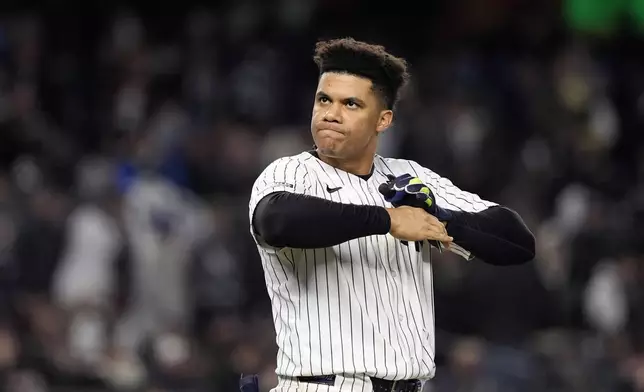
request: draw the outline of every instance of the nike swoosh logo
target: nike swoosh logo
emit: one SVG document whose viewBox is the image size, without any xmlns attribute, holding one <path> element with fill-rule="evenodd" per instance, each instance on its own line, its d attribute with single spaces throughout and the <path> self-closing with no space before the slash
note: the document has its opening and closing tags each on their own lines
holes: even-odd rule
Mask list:
<svg viewBox="0 0 644 392">
<path fill-rule="evenodd" d="M 343 187 L 330 188 L 327 184 L 327 187 L 326 188 L 329 193 L 333 193 L 338 191 Z"/>
</svg>

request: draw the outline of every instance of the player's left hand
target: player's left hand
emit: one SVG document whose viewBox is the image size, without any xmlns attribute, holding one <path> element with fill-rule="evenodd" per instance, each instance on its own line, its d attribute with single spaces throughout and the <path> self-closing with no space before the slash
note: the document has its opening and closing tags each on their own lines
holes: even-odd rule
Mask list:
<svg viewBox="0 0 644 392">
<path fill-rule="evenodd" d="M 407 173 L 397 177 L 391 175 L 387 176 L 389 180 L 379 186 L 379 190 L 387 202 L 391 203 L 395 208 L 404 205 L 423 209 L 443 222 L 448 222 L 451 218 L 451 213 L 447 210 L 440 208 L 436 203 L 435 197 L 430 188 L 423 183 L 421 179 Z"/>
<path fill-rule="evenodd" d="M 437 206 L 434 194 L 429 187 L 424 184 L 419 178 L 407 173 L 397 177 L 388 174 L 388 181 L 379 185 L 379 191 L 384 197 L 386 201 L 392 204 L 396 208 L 404 205 L 423 209 L 427 212 L 435 217 L 445 225 L 451 218 L 450 212 Z M 430 241 L 437 249 L 449 248 L 449 243 L 443 243 L 441 247 L 437 241 Z"/>
</svg>

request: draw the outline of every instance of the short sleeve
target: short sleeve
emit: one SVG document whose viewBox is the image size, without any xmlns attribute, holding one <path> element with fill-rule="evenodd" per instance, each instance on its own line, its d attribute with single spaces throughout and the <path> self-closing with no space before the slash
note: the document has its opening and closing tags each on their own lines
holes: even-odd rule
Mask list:
<svg viewBox="0 0 644 392">
<path fill-rule="evenodd" d="M 448 178 L 442 177 L 436 173 L 412 161 L 411 166 L 416 173 L 413 173 L 422 180 L 433 192 L 436 198 L 437 205 L 447 209 L 474 213 L 479 212 L 491 207 L 498 205 L 497 203 L 483 199 L 477 194 L 462 190 L 451 182 Z"/>
<path fill-rule="evenodd" d="M 431 189 L 435 196 L 437 205 L 443 208 L 455 211 L 461 211 L 475 213 L 497 205 L 497 203 L 483 199 L 479 195 L 462 190 L 451 182 L 450 180 L 414 162 L 409 162 L 415 175 L 421 179 Z M 468 260 L 473 258 L 472 253 L 456 244 L 452 244 L 449 249 L 452 252 L 459 255 Z M 442 252 L 443 247 L 439 248 Z"/>
<path fill-rule="evenodd" d="M 297 156 L 280 158 L 268 165 L 256 180 L 252 188 L 249 206 L 249 218 L 251 222 L 256 207 L 261 200 L 270 193 L 279 192 L 287 192 L 299 194 L 307 194 L 310 186 L 307 169 L 305 165 Z"/>
</svg>

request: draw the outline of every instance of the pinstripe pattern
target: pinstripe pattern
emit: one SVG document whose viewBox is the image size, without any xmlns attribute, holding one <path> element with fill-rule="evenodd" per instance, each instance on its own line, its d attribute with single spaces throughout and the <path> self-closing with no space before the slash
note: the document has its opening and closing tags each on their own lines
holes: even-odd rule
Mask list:
<svg viewBox="0 0 644 392">
<path fill-rule="evenodd" d="M 263 265 L 268 292 L 272 303 L 278 348 L 277 374 L 285 376 L 301 376 L 335 374 L 357 374 L 389 379 L 428 379 L 434 376 L 434 310 L 430 244 L 404 244 L 387 234 L 357 239 L 325 249 L 274 249 L 256 240 Z M 367 180 L 331 167 L 307 152 L 295 156 L 281 158 L 270 164 L 258 178 L 253 187 L 249 208 L 251 219 L 257 202 L 271 192 L 284 191 L 314 196 L 342 203 L 391 207 L 378 192 L 378 185 L 387 180 L 387 174 L 399 175 L 409 173 L 420 177 L 435 193 L 438 205 L 448 209 L 475 212 L 495 205 L 474 194 L 462 191 L 446 179 L 412 161 L 375 157 L 373 175 Z M 342 187 L 338 192 L 329 193 L 326 188 Z M 455 250 L 467 258 L 467 250 Z M 312 221 L 310 230 L 316 230 Z"/>
</svg>

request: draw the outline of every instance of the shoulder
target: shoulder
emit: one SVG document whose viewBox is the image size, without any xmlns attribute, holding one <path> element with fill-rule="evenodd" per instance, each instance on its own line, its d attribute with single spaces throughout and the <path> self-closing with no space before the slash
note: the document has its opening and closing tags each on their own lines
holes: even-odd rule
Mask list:
<svg viewBox="0 0 644 392">
<path fill-rule="evenodd" d="M 409 174 L 417 177 L 427 184 L 437 186 L 438 184 L 445 185 L 443 184 L 452 185 L 451 182 L 448 178 L 442 176 L 436 172 L 412 160 L 395 158 L 385 158 L 377 155 L 375 160 L 380 161 L 381 168 L 388 173 L 398 176 L 405 174 Z"/>
<path fill-rule="evenodd" d="M 299 164 L 300 165 L 304 163 L 313 157 L 309 152 L 303 152 L 295 155 L 286 156 L 278 158 L 272 161 L 266 166 L 262 172 L 264 174 L 275 170 L 279 168 L 285 169 L 291 167 L 292 169 Z"/>
<path fill-rule="evenodd" d="M 407 173 L 421 177 L 425 176 L 429 173 L 434 173 L 430 170 L 422 166 L 416 162 L 412 160 L 396 158 L 388 158 L 377 155 L 376 156 L 375 160 L 386 169 L 393 174 L 397 176 Z"/>
<path fill-rule="evenodd" d="M 295 155 L 282 157 L 273 161 L 260 173 L 255 182 L 253 188 L 253 194 L 264 194 L 267 190 L 276 191 L 286 191 L 298 193 L 304 193 L 309 185 L 308 171 L 307 162 L 313 157 L 309 152 L 305 152 Z"/>
</svg>

